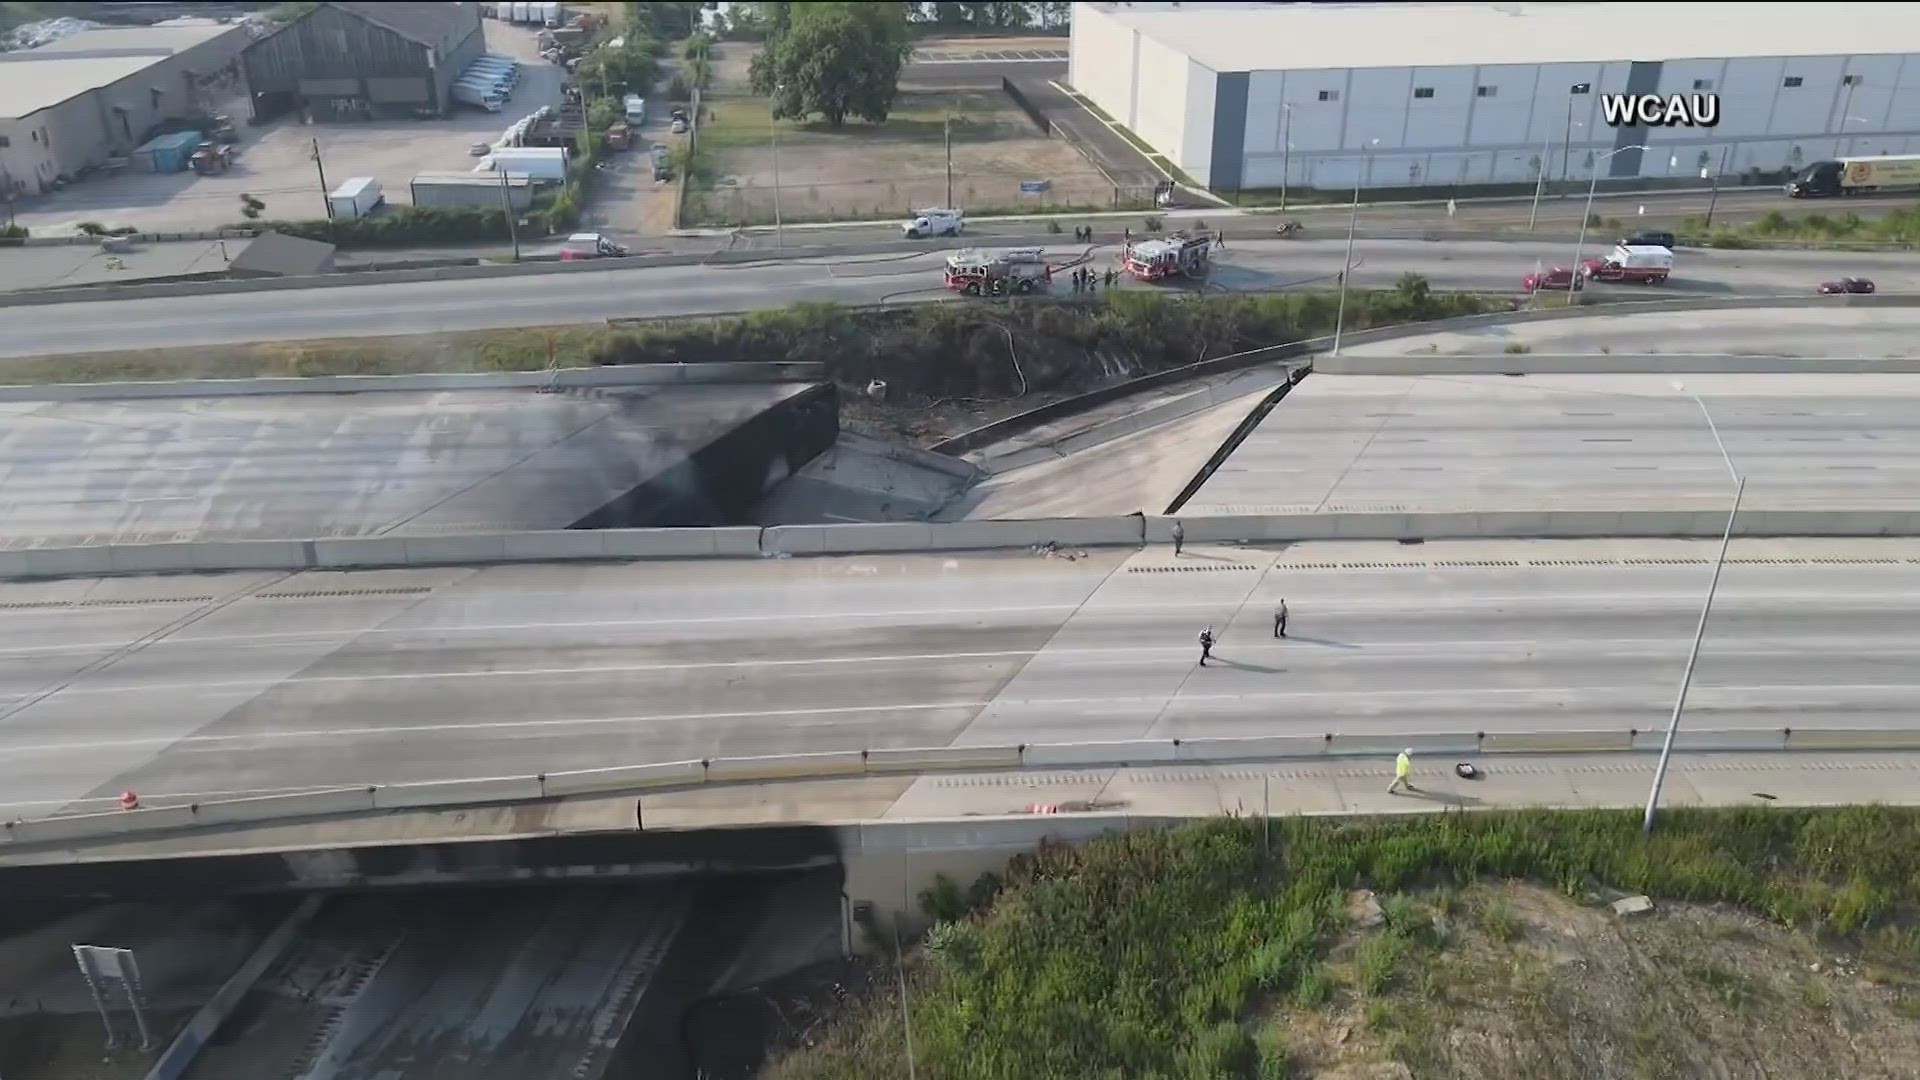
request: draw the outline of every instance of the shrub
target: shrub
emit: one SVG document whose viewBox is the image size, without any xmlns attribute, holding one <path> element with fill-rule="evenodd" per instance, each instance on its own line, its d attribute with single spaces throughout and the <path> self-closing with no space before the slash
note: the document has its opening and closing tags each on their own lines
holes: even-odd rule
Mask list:
<svg viewBox="0 0 1920 1080">
<path fill-rule="evenodd" d="M 1144 227 L 1147 232 L 1160 232 L 1163 226 L 1163 219 L 1158 216 L 1149 215 L 1144 220 Z"/>
<path fill-rule="evenodd" d="M 1505 345 L 1504 352 L 1508 354 L 1524 354 L 1530 352 L 1530 346 L 1525 343 L 1519 342 L 1513 342 Z"/>
<path fill-rule="evenodd" d="M 1515 939 L 1521 934 L 1523 927 L 1521 920 L 1511 907 L 1503 902 L 1497 900 L 1487 904 L 1478 916 L 1482 927 L 1491 937 L 1502 942 L 1509 942 Z"/>
<path fill-rule="evenodd" d="M 1373 936 L 1362 942 L 1356 951 L 1356 957 L 1360 987 L 1369 994 L 1379 994 L 1388 988 L 1399 973 L 1400 966 L 1408 951 L 1404 938 L 1389 933 Z"/>
<path fill-rule="evenodd" d="M 22 246 L 29 233 L 29 228 L 15 224 L 10 224 L 0 228 L 0 246 Z"/>
<path fill-rule="evenodd" d="M 271 231 L 349 246 L 373 247 L 508 239 L 510 235 L 504 212 L 500 209 L 409 207 L 393 213 L 355 219 L 284 221 L 247 221 L 226 225 L 225 229 Z"/>
<path fill-rule="evenodd" d="M 106 227 L 99 222 L 91 221 L 83 221 L 77 223 L 75 227 L 83 234 L 96 237 L 107 235 L 108 231 Z"/>
</svg>

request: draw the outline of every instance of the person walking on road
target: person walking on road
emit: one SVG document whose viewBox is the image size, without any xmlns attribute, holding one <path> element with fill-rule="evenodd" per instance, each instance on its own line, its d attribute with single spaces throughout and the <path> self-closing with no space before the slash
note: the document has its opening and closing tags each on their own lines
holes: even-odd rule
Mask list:
<svg viewBox="0 0 1920 1080">
<path fill-rule="evenodd" d="M 1274 623 L 1273 632 L 1276 639 L 1285 638 L 1288 619 L 1289 615 L 1286 603 L 1283 597 L 1274 612 Z"/>
<path fill-rule="evenodd" d="M 1206 666 L 1216 639 L 1212 627 L 1210 626 L 1202 630 L 1199 636 L 1199 641 L 1201 648 L 1200 666 Z"/>
<path fill-rule="evenodd" d="M 1411 783 L 1410 779 L 1411 761 L 1411 748 L 1402 749 L 1396 760 L 1394 779 L 1387 790 L 1388 794 L 1398 794 L 1402 789 L 1410 793 L 1417 790 Z"/>
<path fill-rule="evenodd" d="M 1171 534 L 1175 557 L 1178 558 L 1181 554 L 1185 536 L 1183 524 L 1177 519 L 1173 524 Z"/>
</svg>

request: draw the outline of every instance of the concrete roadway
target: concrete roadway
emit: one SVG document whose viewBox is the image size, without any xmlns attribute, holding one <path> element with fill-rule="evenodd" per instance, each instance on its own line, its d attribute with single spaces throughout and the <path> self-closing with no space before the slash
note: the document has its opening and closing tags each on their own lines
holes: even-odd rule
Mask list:
<svg viewBox="0 0 1920 1080">
<path fill-rule="evenodd" d="M 0 814 L 29 813 L 134 788 L 150 800 L 332 785 L 516 774 L 694 757 L 894 746 L 1306 733 L 1655 727 L 1665 722 L 1717 545 L 1685 542 L 1505 542 L 1397 544 L 1304 544 L 1276 552 L 1240 548 L 1093 552 L 1075 560 L 1023 554 L 674 563 L 86 580 L 0 586 Z M 1689 707 L 1697 727 L 1909 726 L 1920 697 L 1913 661 L 1920 596 L 1920 543 L 1864 541 L 1740 541 L 1725 575 Z M 1209 623 L 1222 634 L 1218 664 L 1198 669 L 1194 635 Z M 1282 595 L 1295 613 L 1292 641 L 1272 640 L 1268 613 Z"/>
<path fill-rule="evenodd" d="M 938 279 L 945 252 L 916 255 L 718 266 L 623 269 L 597 272 L 294 290 L 257 295 L 216 295 L 86 302 L 10 309 L 0 357 L 256 341 L 399 334 L 582 322 L 614 317 L 652 317 L 723 313 L 812 301 L 855 304 L 948 297 Z M 1879 254 L 1685 250 L 1666 286 L 1611 286 L 1648 296 L 1803 293 L 1821 279 L 1867 273 L 1887 292 L 1920 290 L 1920 270 L 1906 254 Z M 1355 285 L 1385 288 L 1407 272 L 1423 274 L 1435 288 L 1515 291 L 1522 276 L 1540 265 L 1571 262 L 1572 251 L 1564 244 L 1476 242 L 1364 241 L 1355 245 Z M 1229 291 L 1326 286 L 1342 267 L 1344 240 L 1233 242 L 1219 254 L 1212 286 Z M 1048 250 L 1060 264 L 1086 255 L 1087 248 L 1056 241 Z M 1102 244 L 1091 252 L 1096 266 L 1111 265 L 1116 247 Z"/>
<path fill-rule="evenodd" d="M 1836 307 L 1826 309 L 1781 307 L 1761 312 L 1741 310 L 1608 315 L 1601 311 L 1581 319 L 1492 326 L 1353 346 L 1342 351 L 1355 356 L 1504 354 L 1508 346 L 1518 344 L 1537 355 L 1665 355 L 1701 353 L 1719 355 L 1899 358 L 1920 357 L 1920 312 L 1913 309 Z"/>
</svg>

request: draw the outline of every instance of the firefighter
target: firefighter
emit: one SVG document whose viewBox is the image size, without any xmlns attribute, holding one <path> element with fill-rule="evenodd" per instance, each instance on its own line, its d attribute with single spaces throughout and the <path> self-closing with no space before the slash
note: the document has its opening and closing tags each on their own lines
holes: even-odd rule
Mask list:
<svg viewBox="0 0 1920 1080">
<path fill-rule="evenodd" d="M 1184 542 L 1185 534 L 1182 523 L 1177 519 L 1172 525 L 1171 536 L 1176 558 L 1180 556 Z"/>
<path fill-rule="evenodd" d="M 1199 641 L 1201 648 L 1200 666 L 1204 667 L 1211 656 L 1211 652 L 1216 640 L 1212 626 L 1208 626 L 1199 634 Z"/>
<path fill-rule="evenodd" d="M 1283 597 L 1274 612 L 1274 622 L 1273 631 L 1275 639 L 1286 638 L 1287 624 L 1289 615 L 1286 603 Z"/>
</svg>

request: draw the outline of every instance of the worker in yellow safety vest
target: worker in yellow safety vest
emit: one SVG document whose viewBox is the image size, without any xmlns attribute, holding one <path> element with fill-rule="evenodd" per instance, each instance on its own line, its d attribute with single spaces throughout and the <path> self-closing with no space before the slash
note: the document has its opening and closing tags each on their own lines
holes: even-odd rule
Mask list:
<svg viewBox="0 0 1920 1080">
<path fill-rule="evenodd" d="M 1388 794 L 1396 794 L 1403 789 L 1409 792 L 1416 791 L 1410 780 L 1411 760 L 1411 748 L 1401 750 L 1396 760 L 1395 767 L 1395 777 L 1388 789 Z"/>
</svg>

